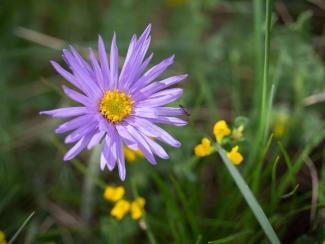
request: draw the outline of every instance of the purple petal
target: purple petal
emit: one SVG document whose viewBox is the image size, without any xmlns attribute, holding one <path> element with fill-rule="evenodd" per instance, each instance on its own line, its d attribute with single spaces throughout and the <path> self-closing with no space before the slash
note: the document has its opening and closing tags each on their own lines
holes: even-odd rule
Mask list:
<svg viewBox="0 0 325 244">
<path fill-rule="evenodd" d="M 116 34 L 114 33 L 111 45 L 110 58 L 110 87 L 111 89 L 115 89 L 117 88 L 118 76 L 118 63 L 119 65 L 118 49 L 116 43 Z"/>
<path fill-rule="evenodd" d="M 59 134 L 64 133 L 68 131 L 70 131 L 83 126 L 83 125 L 89 123 L 87 122 L 92 121 L 92 119 L 91 115 L 86 114 L 75 118 L 62 124 L 55 129 L 55 132 Z"/>
<path fill-rule="evenodd" d="M 90 149 L 99 144 L 101 141 L 106 132 L 104 131 L 100 131 L 98 132 L 95 134 L 94 134 L 89 143 L 87 146 L 87 149 Z"/>
<path fill-rule="evenodd" d="M 156 161 L 150 148 L 150 147 L 139 132 L 133 127 L 131 125 L 127 125 L 126 128 L 128 131 L 137 142 L 139 148 L 142 152 L 148 161 L 152 164 L 156 164 Z"/>
<path fill-rule="evenodd" d="M 117 153 L 118 169 L 120 178 L 123 182 L 125 180 L 126 174 L 125 161 L 124 157 L 123 144 L 120 137 L 117 137 Z"/>
<path fill-rule="evenodd" d="M 103 91 L 105 90 L 104 85 L 104 80 L 103 75 L 101 71 L 100 67 L 97 61 L 94 53 L 92 49 L 90 47 L 89 50 L 89 57 L 92 64 L 92 65 L 95 75 L 96 80 L 98 85 L 101 89 Z"/>
<path fill-rule="evenodd" d="M 137 143 L 133 138 L 128 132 L 125 127 L 127 125 L 120 123 L 115 126 L 119 135 L 121 136 L 124 142 L 130 149 L 134 150 L 134 151 L 138 149 Z"/>
<path fill-rule="evenodd" d="M 99 34 L 98 43 L 98 49 L 100 61 L 101 68 L 103 75 L 103 82 L 105 90 L 109 88 L 109 76 L 110 72 L 109 67 L 107 56 L 107 53 L 105 47 L 104 42 L 101 36 Z"/>
<path fill-rule="evenodd" d="M 104 142 L 103 146 L 103 150 L 101 154 L 101 167 L 102 171 L 106 165 L 111 172 L 115 167 L 116 163 L 116 156 L 115 143 L 113 146 L 112 141 L 108 136 L 106 136 Z M 111 153 L 111 148 L 114 147 L 114 153 Z"/>
<path fill-rule="evenodd" d="M 63 50 L 63 55 L 65 59 L 68 63 L 73 71 L 73 73 L 75 77 L 79 82 L 80 86 L 82 87 L 83 91 L 85 91 L 88 96 L 92 96 L 96 95 L 96 97 L 100 96 L 101 92 L 99 88 L 92 78 L 87 70 L 81 66 L 80 65 L 73 55 L 66 49 Z"/>
<path fill-rule="evenodd" d="M 138 130 L 143 134 L 152 137 L 157 137 L 159 134 L 159 132 L 154 128 L 150 122 L 144 119 L 137 117 L 133 116 L 129 116 L 129 118 L 125 119 L 126 121 L 127 122 Z"/>
<path fill-rule="evenodd" d="M 89 99 L 84 95 L 83 95 L 72 89 L 68 88 L 68 87 L 63 85 L 63 89 L 65 94 L 70 98 L 75 101 L 80 103 L 86 106 L 88 106 L 90 103 Z"/>
<path fill-rule="evenodd" d="M 136 107 L 157 107 L 162 106 L 166 104 L 170 103 L 176 100 L 183 94 L 183 90 L 180 88 L 173 88 L 171 89 L 167 89 L 163 91 L 157 93 L 148 98 L 148 99 L 137 102 L 135 104 Z"/>
<path fill-rule="evenodd" d="M 153 140 L 146 136 L 143 136 L 144 138 L 147 142 L 154 153 L 159 157 L 164 159 L 168 159 L 169 157 L 165 150 L 157 143 Z"/>
<path fill-rule="evenodd" d="M 75 142 L 87 134 L 88 134 L 95 131 L 97 126 L 97 122 L 95 121 L 91 121 L 85 125 L 81 127 L 80 127 L 74 131 L 65 138 L 65 143 L 71 143 Z"/>
<path fill-rule="evenodd" d="M 72 46 L 70 46 L 70 49 L 73 55 L 77 61 L 79 65 L 83 68 L 88 71 L 89 75 L 93 74 L 92 73 L 92 70 L 89 64 L 84 60 L 76 49 Z"/>
<path fill-rule="evenodd" d="M 70 73 L 64 69 L 57 63 L 54 61 L 49 62 L 51 63 L 54 68 L 62 77 L 68 81 L 73 85 L 79 89 L 86 94 L 87 94 L 85 89 L 84 88 L 76 78 Z"/>
<path fill-rule="evenodd" d="M 180 147 L 181 145 L 181 143 L 164 130 L 158 126 L 146 119 L 141 119 L 141 123 L 145 125 L 148 128 L 153 131 L 157 131 L 156 132 L 158 136 L 155 136 L 157 139 L 171 146 L 176 147 Z"/>
<path fill-rule="evenodd" d="M 186 75 L 182 75 L 170 77 L 166 79 L 152 83 L 138 91 L 134 94 L 132 96 L 132 100 L 134 101 L 138 101 L 146 98 L 159 91 L 177 83 L 185 79 L 186 79 L 187 75 L 185 74 Z"/>
<path fill-rule="evenodd" d="M 173 117 L 156 117 L 158 118 L 147 119 L 150 121 L 154 123 L 167 124 L 171 124 L 177 126 L 184 126 L 188 123 L 187 122 L 181 119 Z"/>
<path fill-rule="evenodd" d="M 143 87 L 148 84 L 155 79 L 162 73 L 172 64 L 174 59 L 174 55 L 172 55 L 172 56 L 164 60 L 160 63 L 156 65 L 150 69 L 138 80 L 134 84 L 131 88 L 131 90 L 132 92 L 142 88 Z"/>
<path fill-rule="evenodd" d="M 66 161 L 67 161 L 72 159 L 82 151 L 88 143 L 91 137 L 89 136 L 84 136 L 65 154 L 64 159 Z"/>
<path fill-rule="evenodd" d="M 77 116 L 89 113 L 86 107 L 67 107 L 65 108 L 61 108 L 52 110 L 44 111 L 40 112 L 41 115 L 46 114 L 44 115 L 49 115 L 55 117 L 66 117 Z"/>
</svg>

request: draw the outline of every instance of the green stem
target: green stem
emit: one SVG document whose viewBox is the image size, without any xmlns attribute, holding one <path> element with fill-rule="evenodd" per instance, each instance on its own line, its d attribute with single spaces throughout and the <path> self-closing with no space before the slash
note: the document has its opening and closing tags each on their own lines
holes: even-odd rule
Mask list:
<svg viewBox="0 0 325 244">
<path fill-rule="evenodd" d="M 148 221 L 146 212 L 144 212 L 142 218 L 142 219 L 145 224 L 145 231 L 148 239 L 151 244 L 155 244 L 159 243 L 157 242 L 149 224 Z M 135 181 L 133 180 L 131 180 L 132 191 L 135 198 L 139 197 L 139 196 Z"/>
<path fill-rule="evenodd" d="M 240 191 L 242 195 L 245 199 L 263 230 L 265 234 L 268 238 L 272 244 L 280 244 L 280 242 L 273 228 L 263 210 L 257 201 L 252 192 L 245 181 L 242 177 L 237 169 L 228 158 L 226 153 L 224 149 L 219 146 L 218 147 L 218 151 L 224 163 L 236 184 Z"/>
</svg>

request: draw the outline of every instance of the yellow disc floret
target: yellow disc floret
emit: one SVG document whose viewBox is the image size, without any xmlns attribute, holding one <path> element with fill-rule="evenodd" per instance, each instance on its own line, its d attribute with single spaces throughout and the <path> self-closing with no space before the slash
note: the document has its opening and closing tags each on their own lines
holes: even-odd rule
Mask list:
<svg viewBox="0 0 325 244">
<path fill-rule="evenodd" d="M 121 92 L 116 89 L 117 90 L 111 91 L 107 91 L 100 102 L 99 107 L 100 113 L 110 121 L 110 122 L 115 123 L 122 121 L 123 119 L 131 113 L 133 101 L 131 100 L 131 96 L 127 96 L 124 92 Z"/>
</svg>

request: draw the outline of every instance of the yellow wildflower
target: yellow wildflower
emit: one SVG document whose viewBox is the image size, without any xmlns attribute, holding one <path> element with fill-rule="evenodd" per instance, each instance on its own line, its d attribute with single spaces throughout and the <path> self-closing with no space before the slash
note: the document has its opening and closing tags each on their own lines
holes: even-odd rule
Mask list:
<svg viewBox="0 0 325 244">
<path fill-rule="evenodd" d="M 126 200 L 122 199 L 117 202 L 111 211 L 111 215 L 115 217 L 116 219 L 121 220 L 128 212 L 130 208 L 130 203 Z"/>
<path fill-rule="evenodd" d="M 220 144 L 224 136 L 230 135 L 231 131 L 228 126 L 226 122 L 227 121 L 221 120 L 217 122 L 216 122 L 213 129 L 213 132 L 215 136 L 218 143 Z"/>
<path fill-rule="evenodd" d="M 227 153 L 227 157 L 231 160 L 233 164 L 238 165 L 242 162 L 244 158 L 243 157 L 240 153 L 239 151 L 238 153 L 239 148 L 238 144 L 237 146 L 233 147 L 230 152 Z"/>
<path fill-rule="evenodd" d="M 113 187 L 115 186 L 107 186 L 104 192 L 104 196 L 102 197 L 108 201 L 115 202 L 119 200 L 124 196 L 125 192 L 125 190 L 123 186 Z"/>
<path fill-rule="evenodd" d="M 131 212 L 131 216 L 133 220 L 137 220 L 142 217 L 144 211 L 145 199 L 141 197 L 139 197 L 131 203 L 131 209 L 130 207 Z"/>
<path fill-rule="evenodd" d="M 211 142 L 208 138 L 204 137 L 201 142 L 201 144 L 198 144 L 194 149 L 195 155 L 199 157 L 203 157 L 207 156 L 211 154 Z"/>
<path fill-rule="evenodd" d="M 4 232 L 0 230 L 0 244 L 6 244 L 7 243 L 6 240 L 6 236 Z"/>
<path fill-rule="evenodd" d="M 242 133 L 244 129 L 244 127 L 245 126 L 241 125 L 240 126 L 234 129 L 233 130 L 231 135 L 234 140 L 240 140 L 242 136 Z"/>
<path fill-rule="evenodd" d="M 124 152 L 125 158 L 127 162 L 132 163 L 136 160 L 137 156 L 142 157 L 143 157 L 143 153 L 139 149 L 135 151 L 130 149 L 129 148 L 125 146 L 124 148 Z"/>
</svg>

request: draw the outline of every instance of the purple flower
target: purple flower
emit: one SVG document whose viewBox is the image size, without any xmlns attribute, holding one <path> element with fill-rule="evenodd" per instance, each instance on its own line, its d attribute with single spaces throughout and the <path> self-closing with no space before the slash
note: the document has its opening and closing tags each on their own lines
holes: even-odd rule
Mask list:
<svg viewBox="0 0 325 244">
<path fill-rule="evenodd" d="M 184 92 L 179 88 L 169 88 L 173 85 L 185 79 L 188 75 L 179 75 L 156 81 L 157 77 L 163 73 L 173 62 L 174 56 L 169 57 L 151 68 L 147 69 L 152 58 L 153 54 L 145 58 L 150 42 L 151 25 L 150 24 L 138 39 L 136 35 L 132 37 L 122 69 L 119 71 L 119 57 L 115 33 L 112 40 L 109 61 L 102 38 L 99 36 L 98 45 L 99 61 L 97 60 L 93 50 L 89 49 L 90 64 L 84 60 L 72 46 L 70 50 L 63 49 L 63 59 L 70 68 L 71 73 L 62 68 L 59 64 L 53 61 L 51 63 L 58 73 L 78 89 L 76 90 L 63 86 L 64 93 L 70 98 L 80 104 L 80 106 L 62 108 L 40 112 L 55 117 L 74 117 L 61 125 L 54 132 L 59 133 L 70 132 L 65 139 L 65 143 L 76 143 L 65 155 L 63 160 L 70 160 L 80 153 L 85 147 L 89 149 L 102 142 L 103 146 L 100 161 L 100 166 L 102 170 L 106 167 L 111 171 L 118 165 L 120 179 L 125 181 L 126 173 L 123 148 L 125 144 L 132 150 L 140 149 L 148 161 L 152 164 L 156 164 L 155 155 L 164 159 L 168 159 L 168 154 L 156 141 L 160 141 L 175 147 L 180 147 L 181 143 L 156 124 L 171 124 L 177 126 L 186 125 L 186 121 L 175 117 L 184 113 L 182 108 L 164 107 L 165 105 L 178 99 Z"/>
</svg>

